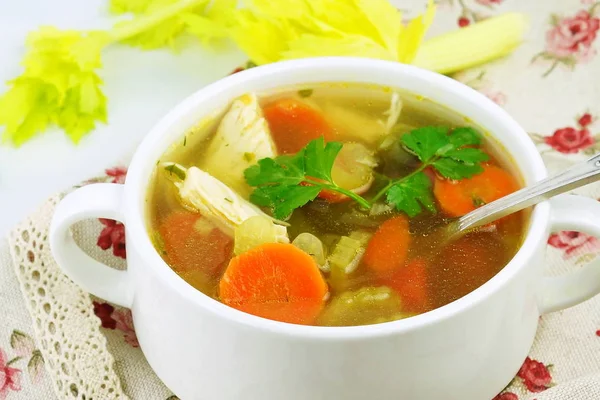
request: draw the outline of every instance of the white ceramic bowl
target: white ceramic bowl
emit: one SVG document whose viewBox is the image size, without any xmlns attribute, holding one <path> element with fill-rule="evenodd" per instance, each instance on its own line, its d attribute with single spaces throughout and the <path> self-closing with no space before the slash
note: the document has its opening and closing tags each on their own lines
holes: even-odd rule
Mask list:
<svg viewBox="0 0 600 400">
<path fill-rule="evenodd" d="M 195 290 L 169 268 L 154 249 L 147 233 L 145 214 L 147 187 L 156 162 L 167 147 L 205 116 L 222 109 L 235 97 L 251 91 L 268 91 L 282 86 L 328 82 L 358 82 L 397 87 L 428 98 L 473 120 L 504 146 L 527 185 L 546 177 L 546 170 L 538 152 L 521 127 L 501 108 L 477 92 L 449 78 L 417 68 L 392 62 L 347 58 L 321 58 L 278 63 L 229 76 L 193 94 L 162 119 L 140 145 L 131 163 L 125 185 L 99 184 L 86 186 L 66 196 L 57 208 L 51 230 L 51 246 L 58 263 L 71 278 L 89 292 L 132 310 L 136 332 L 143 352 L 160 378 L 183 400 L 315 400 L 464 399 L 485 400 L 492 398 L 514 377 L 531 347 L 540 314 L 578 303 L 600 292 L 600 265 L 588 265 L 576 274 L 555 278 L 543 278 L 545 247 L 550 230 L 567 229 L 600 235 L 600 205 L 591 199 L 566 195 L 534 207 L 523 247 L 502 271 L 477 290 L 448 305 L 416 317 L 378 325 L 350 327 L 316 327 L 287 324 L 252 316 L 228 307 Z M 128 263 L 128 271 L 117 271 L 92 260 L 75 245 L 69 233 L 70 225 L 81 219 L 95 217 L 112 218 L 125 222 Z"/>
</svg>

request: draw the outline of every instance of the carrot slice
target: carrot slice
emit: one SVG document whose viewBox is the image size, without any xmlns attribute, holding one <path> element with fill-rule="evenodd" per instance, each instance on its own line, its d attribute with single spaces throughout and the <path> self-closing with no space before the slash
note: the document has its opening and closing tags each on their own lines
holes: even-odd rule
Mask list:
<svg viewBox="0 0 600 400">
<path fill-rule="evenodd" d="M 488 164 L 484 166 L 484 171 L 480 174 L 468 179 L 463 179 L 458 181 L 436 178 L 434 185 L 434 194 L 440 205 L 443 211 L 453 217 L 459 217 L 472 211 L 479 206 L 496 200 L 517 190 L 518 188 L 516 181 L 513 176 L 498 166 Z"/>
<path fill-rule="evenodd" d="M 278 100 L 264 107 L 263 111 L 265 118 L 268 122 L 272 137 L 279 151 L 285 154 L 292 154 L 297 152 L 307 145 L 310 141 L 323 136 L 326 141 L 333 139 L 334 132 L 321 113 L 306 103 L 296 99 L 288 98 Z"/>
<path fill-rule="evenodd" d="M 414 259 L 391 274 L 381 280 L 382 284 L 396 291 L 402 299 L 402 310 L 412 313 L 422 313 L 428 310 L 427 270 L 427 265 L 425 261 L 421 259 Z"/>
<path fill-rule="evenodd" d="M 256 247 L 232 259 L 229 264 L 219 284 L 220 299 L 225 304 L 244 312 L 258 316 L 278 321 L 299 324 L 312 324 L 323 307 L 324 299 L 328 289 L 316 263 L 311 256 L 291 244 L 275 243 L 268 243 Z"/>
<path fill-rule="evenodd" d="M 406 216 L 401 215 L 387 220 L 378 229 L 368 243 L 363 259 L 364 264 L 372 270 L 378 273 L 382 274 L 397 270 L 403 266 L 406 260 L 411 239 L 409 229 L 409 222 Z"/>
<path fill-rule="evenodd" d="M 209 222 L 199 214 L 182 211 L 177 211 L 170 214 L 160 225 L 159 233 L 164 243 L 165 254 L 163 255 L 168 264 L 177 272 L 181 274 L 187 274 L 193 271 L 201 271 L 212 277 L 219 275 L 232 253 L 233 242 L 231 238 Z"/>
</svg>

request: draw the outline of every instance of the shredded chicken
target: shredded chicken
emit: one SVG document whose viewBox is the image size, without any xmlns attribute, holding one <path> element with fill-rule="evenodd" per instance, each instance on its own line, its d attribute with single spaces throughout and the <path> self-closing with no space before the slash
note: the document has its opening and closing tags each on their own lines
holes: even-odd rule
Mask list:
<svg viewBox="0 0 600 400">
<path fill-rule="evenodd" d="M 263 158 L 274 158 L 277 154 L 276 148 L 271 136 L 268 125 L 263 116 L 256 94 L 247 94 L 233 101 L 229 110 L 224 116 L 213 139 L 211 140 L 202 162 L 201 168 L 246 198 L 251 190 L 244 178 L 244 170 Z"/>
<path fill-rule="evenodd" d="M 287 228 L 252 204 L 222 182 L 206 172 L 196 167 L 192 167 L 185 171 L 185 178 L 181 181 L 176 181 L 175 185 L 179 188 L 179 194 L 184 205 L 208 218 L 224 232 L 232 236 L 236 228 L 249 218 L 256 216 L 263 216 L 275 222 L 277 242 L 289 243 Z"/>
</svg>

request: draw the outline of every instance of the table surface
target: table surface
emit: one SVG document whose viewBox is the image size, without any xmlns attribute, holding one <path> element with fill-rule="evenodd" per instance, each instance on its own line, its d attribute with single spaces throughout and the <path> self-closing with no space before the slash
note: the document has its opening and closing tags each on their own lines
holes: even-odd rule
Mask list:
<svg viewBox="0 0 600 400">
<path fill-rule="evenodd" d="M 105 167 L 123 162 L 123 158 L 130 153 L 157 120 L 182 99 L 208 83 L 219 78 L 244 60 L 243 55 L 234 50 L 216 53 L 191 46 L 175 57 L 168 51 L 139 51 L 128 48 L 114 48 L 104 56 L 104 67 L 100 73 L 105 82 L 105 92 L 109 100 L 108 106 L 109 124 L 101 125 L 77 146 L 73 145 L 60 130 L 51 130 L 18 149 L 0 145 L 0 237 L 8 232 L 9 228 L 22 219 L 49 195 L 99 172 Z M 19 61 L 24 54 L 24 39 L 27 33 L 41 25 L 54 25 L 64 28 L 86 29 L 109 26 L 105 0 L 21 0 L 17 1 L 0 1 L 0 92 L 5 91 L 4 82 L 20 73 Z"/>
</svg>

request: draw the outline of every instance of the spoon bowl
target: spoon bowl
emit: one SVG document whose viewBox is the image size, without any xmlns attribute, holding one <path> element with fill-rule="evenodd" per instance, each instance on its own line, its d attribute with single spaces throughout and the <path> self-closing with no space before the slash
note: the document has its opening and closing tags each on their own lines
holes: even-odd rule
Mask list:
<svg viewBox="0 0 600 400">
<path fill-rule="evenodd" d="M 589 159 L 570 168 L 554 176 L 544 179 L 476 209 L 448 224 L 439 238 L 433 239 L 442 242 L 454 240 L 472 230 L 541 202 L 545 201 L 555 196 L 600 180 L 600 152 Z"/>
</svg>

